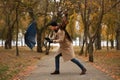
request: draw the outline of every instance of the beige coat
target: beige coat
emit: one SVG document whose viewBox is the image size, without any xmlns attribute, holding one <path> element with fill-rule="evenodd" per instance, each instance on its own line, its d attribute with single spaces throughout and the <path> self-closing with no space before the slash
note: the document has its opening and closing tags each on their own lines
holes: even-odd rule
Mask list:
<svg viewBox="0 0 120 80">
<path fill-rule="evenodd" d="M 60 46 L 57 52 L 56 51 L 57 54 L 62 53 L 62 56 L 65 62 L 66 61 L 73 59 L 75 56 L 74 52 L 73 45 L 65 36 L 65 32 L 64 31 L 59 29 L 57 33 L 56 32 L 56 36 L 54 40 L 52 41 L 55 43 L 59 43 L 60 45 Z"/>
</svg>

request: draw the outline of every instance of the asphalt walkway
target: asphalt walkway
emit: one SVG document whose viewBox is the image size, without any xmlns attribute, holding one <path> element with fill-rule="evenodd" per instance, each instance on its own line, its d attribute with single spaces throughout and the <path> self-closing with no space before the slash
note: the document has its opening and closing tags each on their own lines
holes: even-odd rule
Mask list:
<svg viewBox="0 0 120 80">
<path fill-rule="evenodd" d="M 33 70 L 29 76 L 24 77 L 24 80 L 115 80 L 111 78 L 111 77 L 104 73 L 98 70 L 94 67 L 88 62 L 87 62 L 80 60 L 79 61 L 83 64 L 84 64 L 87 69 L 87 73 L 84 75 L 80 75 L 81 69 L 80 71 L 79 67 L 70 61 L 66 62 L 65 63 L 61 57 L 60 64 L 60 74 L 58 75 L 51 75 L 50 73 L 54 71 L 54 54 L 50 54 L 50 55 L 44 57 L 38 62 L 37 67 L 35 70 Z"/>
</svg>

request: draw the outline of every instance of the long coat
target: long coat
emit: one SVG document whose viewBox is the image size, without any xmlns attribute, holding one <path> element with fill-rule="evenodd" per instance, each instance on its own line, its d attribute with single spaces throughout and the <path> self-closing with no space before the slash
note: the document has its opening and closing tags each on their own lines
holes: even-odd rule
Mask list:
<svg viewBox="0 0 120 80">
<path fill-rule="evenodd" d="M 64 30 L 59 29 L 57 33 L 56 32 L 56 36 L 54 40 L 53 39 L 53 43 L 59 43 L 60 45 L 60 46 L 57 52 L 55 53 L 60 54 L 61 53 L 64 60 L 65 61 L 71 60 L 71 59 L 75 58 L 75 56 L 72 42 L 70 41 L 66 38 Z"/>
</svg>

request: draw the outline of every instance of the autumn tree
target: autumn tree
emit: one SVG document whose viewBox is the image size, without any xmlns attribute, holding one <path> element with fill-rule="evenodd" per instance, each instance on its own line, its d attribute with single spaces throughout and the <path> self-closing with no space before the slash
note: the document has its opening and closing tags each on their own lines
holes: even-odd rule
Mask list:
<svg viewBox="0 0 120 80">
<path fill-rule="evenodd" d="M 117 15 L 116 22 L 116 27 L 117 25 L 116 30 L 116 49 L 119 50 L 120 50 L 120 4 L 116 6 L 116 10 L 117 14 L 116 17 Z M 118 1 L 120 0 L 115 0 Z"/>
<path fill-rule="evenodd" d="M 101 23 L 102 25 L 104 15 L 106 14 L 114 8 L 112 7 L 114 7 L 120 2 L 116 2 L 112 5 L 109 7 L 104 5 L 108 5 L 105 3 L 105 0 L 99 0 L 99 1 L 97 0 L 93 1 L 95 0 L 89 1 L 91 0 L 84 0 L 84 2 L 80 1 L 82 2 L 79 2 L 79 8 L 82 19 L 84 26 L 84 38 L 83 43 L 86 43 L 86 47 L 87 49 L 85 50 L 88 50 L 89 56 L 89 61 L 93 62 L 94 61 L 93 56 L 93 49 L 94 49 L 93 45 L 95 41 L 98 47 L 100 43 L 101 46 L 101 30 L 102 28 Z"/>
<path fill-rule="evenodd" d="M 11 43 L 12 39 L 12 35 L 14 31 L 12 30 L 14 30 L 15 20 L 14 13 L 15 15 L 15 3 L 10 1 L 5 1 L 3 0 L 2 2 L 2 6 L 3 12 L 5 16 L 5 23 L 7 24 L 5 24 L 7 31 L 5 45 L 6 50 L 7 49 L 11 49 L 12 48 Z"/>
</svg>

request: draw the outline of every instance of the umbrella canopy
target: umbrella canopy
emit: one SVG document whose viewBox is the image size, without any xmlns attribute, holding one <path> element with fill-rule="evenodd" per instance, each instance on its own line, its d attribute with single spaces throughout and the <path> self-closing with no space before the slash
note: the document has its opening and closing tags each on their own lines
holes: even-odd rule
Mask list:
<svg viewBox="0 0 120 80">
<path fill-rule="evenodd" d="M 36 22 L 34 20 L 28 27 L 28 28 L 25 34 L 25 44 L 31 49 L 35 46 L 36 42 L 36 38 L 35 40 L 36 34 Z"/>
</svg>

